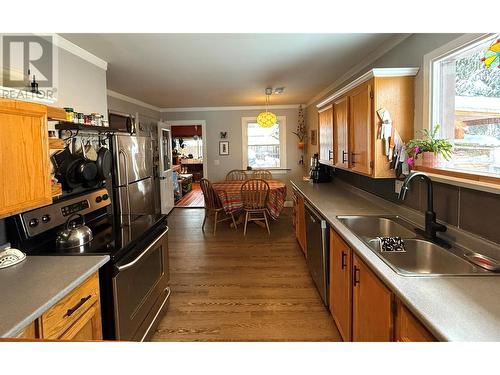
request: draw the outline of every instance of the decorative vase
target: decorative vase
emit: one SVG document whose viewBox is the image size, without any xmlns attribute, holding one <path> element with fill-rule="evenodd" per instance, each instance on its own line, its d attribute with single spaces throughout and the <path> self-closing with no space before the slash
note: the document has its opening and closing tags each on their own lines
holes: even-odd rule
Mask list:
<svg viewBox="0 0 500 375">
<path fill-rule="evenodd" d="M 299 142 L 298 144 L 298 148 L 301 150 L 303 150 L 305 145 L 304 142 Z"/>
</svg>

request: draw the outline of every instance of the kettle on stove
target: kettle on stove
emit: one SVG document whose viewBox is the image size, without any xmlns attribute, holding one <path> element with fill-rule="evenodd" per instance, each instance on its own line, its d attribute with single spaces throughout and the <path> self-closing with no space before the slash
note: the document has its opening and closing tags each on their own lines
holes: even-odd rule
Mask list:
<svg viewBox="0 0 500 375">
<path fill-rule="evenodd" d="M 82 246 L 88 243 L 93 240 L 93 235 L 92 231 L 89 227 L 85 225 L 85 221 L 83 215 L 77 213 L 68 217 L 66 224 L 64 229 L 57 233 L 56 244 L 58 248 L 70 248 Z M 81 217 L 82 221 L 79 225 L 73 221 L 70 220 L 76 217 Z"/>
</svg>

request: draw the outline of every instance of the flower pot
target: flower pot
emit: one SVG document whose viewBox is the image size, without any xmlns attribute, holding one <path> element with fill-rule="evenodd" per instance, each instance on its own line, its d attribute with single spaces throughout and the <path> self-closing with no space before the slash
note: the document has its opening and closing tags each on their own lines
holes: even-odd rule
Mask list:
<svg viewBox="0 0 500 375">
<path fill-rule="evenodd" d="M 304 142 L 299 142 L 298 144 L 298 148 L 301 150 L 303 150 L 305 145 Z"/>
<path fill-rule="evenodd" d="M 435 153 L 429 152 L 424 152 L 421 156 L 422 162 L 422 166 L 429 168 L 435 168 L 439 167 L 439 157 L 434 154 Z"/>
</svg>

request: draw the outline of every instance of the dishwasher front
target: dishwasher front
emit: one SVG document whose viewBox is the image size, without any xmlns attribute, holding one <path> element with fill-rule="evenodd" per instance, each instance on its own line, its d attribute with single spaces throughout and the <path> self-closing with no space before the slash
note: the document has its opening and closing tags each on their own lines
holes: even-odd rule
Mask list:
<svg viewBox="0 0 500 375">
<path fill-rule="evenodd" d="M 309 270 L 318 291 L 325 305 L 328 306 L 329 286 L 329 227 L 327 223 L 315 209 L 306 202 L 305 207 L 306 234 L 307 246 L 307 262 Z"/>
</svg>

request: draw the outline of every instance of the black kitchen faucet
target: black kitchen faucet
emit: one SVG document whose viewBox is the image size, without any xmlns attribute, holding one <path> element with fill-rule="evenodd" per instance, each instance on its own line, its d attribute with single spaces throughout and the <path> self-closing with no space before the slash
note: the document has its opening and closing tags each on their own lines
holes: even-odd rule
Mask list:
<svg viewBox="0 0 500 375">
<path fill-rule="evenodd" d="M 415 172 L 407 176 L 401 188 L 399 195 L 399 199 L 403 201 L 406 197 L 406 194 L 409 189 L 409 184 L 414 178 L 419 177 L 426 182 L 427 186 L 427 209 L 425 213 L 425 231 L 423 232 L 423 236 L 433 241 L 440 241 L 435 233 L 440 232 L 445 232 L 448 228 L 444 225 L 440 224 L 436 222 L 436 214 L 433 208 L 433 187 L 432 180 L 425 174 L 421 172 Z"/>
</svg>

